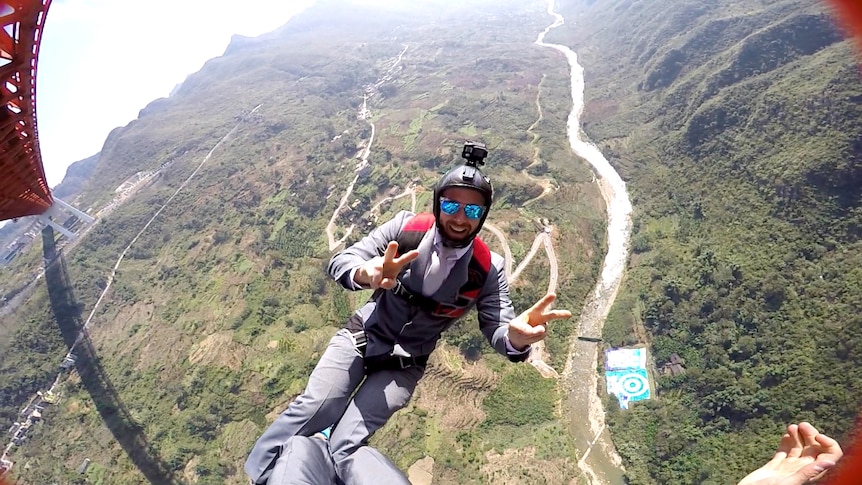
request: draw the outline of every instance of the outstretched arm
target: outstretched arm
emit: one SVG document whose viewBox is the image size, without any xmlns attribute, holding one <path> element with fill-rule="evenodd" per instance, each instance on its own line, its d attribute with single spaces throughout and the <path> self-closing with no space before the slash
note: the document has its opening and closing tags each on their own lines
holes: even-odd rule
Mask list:
<svg viewBox="0 0 862 485">
<path fill-rule="evenodd" d="M 801 485 L 821 478 L 827 469 L 832 468 L 843 455 L 843 451 L 837 441 L 821 433 L 813 426 L 805 421 L 798 425 L 794 424 L 789 425 L 772 460 L 767 463 L 744 478 L 738 485 Z"/>
</svg>

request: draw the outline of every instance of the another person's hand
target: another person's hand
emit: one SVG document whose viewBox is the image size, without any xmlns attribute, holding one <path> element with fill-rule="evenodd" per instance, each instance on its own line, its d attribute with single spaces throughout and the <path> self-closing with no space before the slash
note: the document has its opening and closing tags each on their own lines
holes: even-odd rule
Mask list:
<svg viewBox="0 0 862 485">
<path fill-rule="evenodd" d="M 534 306 L 522 313 L 509 323 L 509 330 L 508 337 L 511 344 L 515 349 L 521 350 L 525 349 L 528 345 L 541 341 L 545 338 L 547 329 L 547 323 L 552 320 L 557 319 L 569 318 L 573 315 L 568 310 L 550 310 L 550 306 L 552 305 L 556 298 L 554 294 L 547 294 L 537 302 Z"/>
<path fill-rule="evenodd" d="M 738 485 L 801 485 L 821 478 L 826 470 L 834 466 L 843 455 L 843 451 L 837 441 L 821 433 L 817 429 L 807 422 L 803 422 L 798 425 L 792 424 L 787 427 L 787 432 L 783 435 L 778 449 L 772 460 L 767 463 L 744 478 Z"/>
<path fill-rule="evenodd" d="M 368 286 L 375 290 L 379 288 L 392 289 L 395 285 L 397 281 L 397 277 L 403 266 L 416 259 L 419 255 L 418 250 L 412 250 L 403 255 L 396 257 L 398 249 L 398 243 L 392 240 L 387 246 L 383 256 L 375 257 L 368 261 L 355 272 L 354 279 L 356 282 L 364 286 Z"/>
</svg>

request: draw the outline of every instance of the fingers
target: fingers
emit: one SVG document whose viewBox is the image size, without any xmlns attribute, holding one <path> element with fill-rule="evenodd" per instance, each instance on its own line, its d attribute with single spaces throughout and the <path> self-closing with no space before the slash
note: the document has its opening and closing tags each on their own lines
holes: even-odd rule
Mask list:
<svg viewBox="0 0 862 485">
<path fill-rule="evenodd" d="M 834 461 L 843 456 L 843 452 L 838 442 L 828 436 L 821 433 L 813 426 L 809 423 L 803 422 L 798 425 L 798 431 L 805 450 L 805 454 L 827 459 L 834 457 Z"/>
<path fill-rule="evenodd" d="M 549 293 L 544 296 L 527 311 L 536 311 L 543 312 L 551 305 L 552 305 L 556 298 L 554 294 Z"/>
<path fill-rule="evenodd" d="M 818 434 L 815 438 L 818 443 L 823 449 L 823 454 L 819 455 L 817 459 L 824 459 L 837 461 L 839 459 L 843 456 L 843 450 L 838 442 L 825 434 Z"/>
<path fill-rule="evenodd" d="M 516 326 L 510 325 L 510 341 L 514 333 L 518 333 L 518 341 L 527 344 L 531 344 L 536 343 L 544 339 L 547 331 L 544 325 L 533 326 L 525 325 L 518 325 Z"/>
<path fill-rule="evenodd" d="M 781 457 L 798 458 L 803 456 L 831 462 L 836 461 L 843 456 L 843 451 L 837 441 L 828 436 L 821 433 L 809 423 L 802 422 L 797 425 L 793 423 L 787 427 L 787 432 L 783 435 L 778 449 L 775 456 L 777 458 Z"/>
<path fill-rule="evenodd" d="M 380 287 L 383 280 L 383 273 L 380 271 L 374 271 L 369 274 L 370 281 L 370 285 L 372 289 L 376 289 Z"/>
<path fill-rule="evenodd" d="M 817 429 L 809 423 L 805 422 L 801 422 L 798 426 L 798 431 L 802 442 L 805 447 L 817 446 L 816 436 L 820 433 Z"/>
<path fill-rule="evenodd" d="M 546 333 L 546 326 L 537 326 L 533 327 L 524 328 L 522 332 L 526 337 L 533 338 L 537 339 L 530 343 L 534 343 L 539 340 L 543 339 Z"/>
<path fill-rule="evenodd" d="M 396 278 L 400 271 L 401 267 L 417 258 L 420 252 L 413 250 L 397 258 L 398 243 L 394 241 L 390 241 L 387 246 L 382 257 L 377 257 L 368 261 L 364 267 L 364 271 L 367 276 L 369 286 L 375 290 L 379 288 L 390 289 L 394 288 L 397 282 Z"/>
<path fill-rule="evenodd" d="M 790 435 L 789 433 L 785 433 L 782 437 L 777 451 L 774 458 L 784 459 L 793 447 L 794 443 L 794 439 Z"/>
<path fill-rule="evenodd" d="M 535 313 L 530 315 L 528 321 L 531 326 L 535 326 L 546 325 L 549 321 L 558 319 L 562 319 L 571 317 L 571 313 L 567 311 L 563 310 L 556 310 L 547 313 L 535 314 Z"/>
<path fill-rule="evenodd" d="M 387 246 L 384 252 L 383 258 L 384 258 L 383 264 L 386 266 L 389 264 L 393 263 L 395 257 L 396 257 L 398 249 L 398 243 L 395 241 L 390 241 Z"/>
<path fill-rule="evenodd" d="M 416 259 L 419 255 L 419 250 L 412 250 L 400 256 L 397 256 L 398 250 L 398 243 L 395 241 L 390 241 L 387 246 L 383 256 L 383 269 L 388 275 L 393 272 L 395 273 L 399 272 L 402 267 Z"/>
<path fill-rule="evenodd" d="M 394 259 L 392 262 L 400 268 L 416 259 L 420 254 L 418 250 L 412 250 Z"/>
<path fill-rule="evenodd" d="M 570 318 L 572 314 L 566 310 L 550 310 L 550 307 L 556 299 L 556 295 L 548 293 L 544 296 L 535 304 L 531 308 L 525 312 L 527 322 L 533 326 L 546 324 L 548 321 L 557 319 Z"/>
<path fill-rule="evenodd" d="M 545 314 L 548 320 L 560 319 L 569 318 L 572 316 L 571 312 L 566 310 L 555 310 Z"/>
<path fill-rule="evenodd" d="M 545 314 L 545 310 L 552 304 L 555 299 L 555 295 L 551 294 L 547 294 L 538 301 L 521 315 L 524 317 L 528 324 L 533 325 L 539 325 L 544 323 L 543 315 Z"/>
<path fill-rule="evenodd" d="M 388 290 L 394 288 L 396 285 L 397 279 L 393 278 L 381 278 L 380 282 L 378 286 L 381 288 Z"/>
<path fill-rule="evenodd" d="M 804 446 L 803 440 L 800 436 L 799 432 L 798 425 L 794 424 L 790 424 L 787 429 L 790 436 L 791 447 L 788 451 L 788 457 L 797 458 L 801 456 Z"/>
</svg>

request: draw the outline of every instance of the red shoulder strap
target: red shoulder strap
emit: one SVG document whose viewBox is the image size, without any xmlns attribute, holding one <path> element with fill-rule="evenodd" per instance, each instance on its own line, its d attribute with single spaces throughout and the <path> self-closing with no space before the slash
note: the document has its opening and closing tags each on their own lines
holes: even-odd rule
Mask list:
<svg viewBox="0 0 862 485">
<path fill-rule="evenodd" d="M 398 243 L 398 254 L 400 255 L 412 250 L 418 248 L 419 244 L 427 231 L 432 227 L 435 221 L 434 215 L 430 213 L 418 213 L 409 218 L 403 227 L 396 240 Z"/>
<path fill-rule="evenodd" d="M 473 245 L 473 258 L 479 265 L 486 274 L 490 271 L 491 263 L 491 254 L 489 249 L 482 239 L 477 236 L 474 240 Z"/>
<path fill-rule="evenodd" d="M 473 247 L 472 256 L 468 268 L 468 280 L 466 284 L 462 286 L 460 293 L 475 298 L 484 285 L 491 268 L 491 254 L 489 249 L 485 243 L 477 236 L 473 242 Z"/>
<path fill-rule="evenodd" d="M 420 213 L 414 215 L 408 220 L 403 228 L 406 231 L 420 231 L 424 232 L 431 228 L 435 221 L 434 215 L 430 213 Z"/>
</svg>

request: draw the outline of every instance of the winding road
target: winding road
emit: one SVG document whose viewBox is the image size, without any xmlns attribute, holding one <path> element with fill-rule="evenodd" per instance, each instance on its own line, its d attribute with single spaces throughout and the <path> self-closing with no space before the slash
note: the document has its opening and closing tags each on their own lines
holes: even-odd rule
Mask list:
<svg viewBox="0 0 862 485">
<path fill-rule="evenodd" d="M 553 228 L 548 225 L 536 235 L 530 250 L 513 273 L 512 269 L 513 265 L 513 256 L 505 234 L 497 227 L 491 223 L 486 222 L 482 229 L 487 229 L 499 239 L 503 248 L 505 261 L 504 270 L 510 284 L 514 283 L 541 247 L 544 247 L 549 260 L 550 272 L 547 293 L 555 293 L 558 279 L 558 264 L 553 247 L 552 240 L 550 236 Z M 536 368 L 544 378 L 560 378 L 559 373 L 545 362 L 545 347 L 544 342 L 539 342 L 534 345 L 528 362 Z"/>
<path fill-rule="evenodd" d="M 571 76 L 573 108 L 567 123 L 568 136 L 573 153 L 588 161 L 598 175 L 596 182 L 607 205 L 608 217 L 608 250 L 600 278 L 583 308 L 579 322 L 579 334 L 599 335 L 621 284 L 628 255 L 632 208 L 623 181 L 595 145 L 581 138 L 579 118 L 582 112 L 584 91 L 583 68 L 578 64 L 577 55 L 567 47 L 543 42 L 547 33 L 564 23 L 564 18 L 554 11 L 554 0 L 549 0 L 547 12 L 556 20 L 536 38 L 536 45 L 557 50 L 565 56 L 571 68 Z M 622 483 L 623 473 L 619 459 L 605 427 L 602 405 L 595 391 L 598 387 L 597 349 L 595 344 L 572 340 L 562 377 L 567 401 L 563 407 L 573 416 L 571 425 L 580 457 L 578 464 L 591 484 Z M 359 177 L 359 171 L 367 165 L 376 131 L 367 102 L 380 86 L 391 79 L 408 49 L 407 45 L 391 62 L 385 75 L 375 83 L 366 87 L 358 117 L 371 125 L 371 136 L 365 148 L 355 176 L 345 191 L 326 228 L 330 251 L 337 249 L 351 233 L 355 226 L 351 224 L 341 239 L 335 240 L 336 219 L 346 204 Z M 511 282 L 515 281 L 543 245 L 550 263 L 548 292 L 555 293 L 558 280 L 558 267 L 551 236 L 554 229 L 549 224 L 537 234 L 530 251 L 513 271 L 513 258 L 504 233 L 488 222 L 485 227 L 501 240 L 506 260 L 506 270 Z M 127 252 L 162 211 L 199 171 L 216 149 L 236 131 L 239 124 L 214 146 L 201 163 L 145 225 L 119 256 L 104 289 L 85 322 L 84 329 L 90 328 L 91 322 Z M 559 373 L 542 362 L 543 348 L 538 344 L 532 363 L 544 377 L 559 377 Z M 409 187 L 400 195 L 383 199 L 373 207 L 372 213 L 384 203 L 411 194 L 415 212 L 416 199 L 415 188 Z M 554 189 L 553 180 L 541 179 L 545 188 L 542 196 Z M 537 93 L 536 103 L 540 118 L 527 130 L 537 139 L 531 131 L 543 117 Z M 537 147 L 532 166 L 538 163 L 539 152 Z"/>
<path fill-rule="evenodd" d="M 371 134 L 368 142 L 363 152 L 362 157 L 355 170 L 357 174 L 347 188 L 325 229 L 328 241 L 328 245 L 330 252 L 334 251 L 345 242 L 355 228 L 355 224 L 351 224 L 340 239 L 336 240 L 334 236 L 337 218 L 349 199 L 354 187 L 360 176 L 360 172 L 369 164 L 368 160 L 376 132 L 376 125 L 370 120 L 371 114 L 367 104 L 368 98 L 376 94 L 378 88 L 386 82 L 391 80 L 394 72 L 400 64 L 403 56 L 410 46 L 404 45 L 402 51 L 392 60 L 386 74 L 373 84 L 366 86 L 363 96 L 363 102 L 359 110 L 358 119 L 367 121 L 371 128 Z M 372 211 L 380 206 L 386 199 L 374 207 Z M 413 199 L 415 207 L 415 194 Z"/>
<path fill-rule="evenodd" d="M 587 298 L 579 318 L 577 335 L 601 335 L 603 326 L 621 285 L 628 256 L 632 207 L 623 180 L 596 146 L 581 137 L 580 120 L 584 103 L 584 84 L 583 69 L 578 62 L 577 54 L 566 46 L 544 42 L 544 38 L 553 29 L 564 24 L 564 18 L 554 11 L 554 0 L 548 0 L 547 13 L 555 20 L 536 38 L 535 45 L 556 50 L 564 55 L 571 69 L 571 92 L 573 107 L 567 121 L 567 134 L 573 153 L 588 162 L 596 173 L 594 179 L 606 204 L 608 217 L 607 232 L 608 252 L 605 257 L 601 274 L 592 293 Z M 587 481 L 593 485 L 624 482 L 624 470 L 605 425 L 602 403 L 597 393 L 599 375 L 596 369 L 598 354 L 596 344 L 578 340 L 573 336 L 563 372 L 562 384 L 565 395 L 563 410 L 573 418 L 567 424 L 574 438 L 579 457 L 578 465 Z M 548 224 L 536 237 L 529 252 L 515 269 L 512 254 L 504 233 L 490 222 L 484 226 L 500 240 L 505 256 L 505 270 L 511 283 L 515 281 L 543 245 L 551 265 L 548 292 L 555 293 L 558 280 L 558 267 L 551 237 L 554 228 Z M 327 227 L 331 251 L 336 249 L 347 236 L 336 242 L 333 235 L 336 219 L 351 193 L 358 176 L 348 188 Z M 543 345 L 537 345 L 530 363 L 545 377 L 561 377 L 558 373 L 543 361 Z M 546 76 L 542 76 L 536 101 L 539 118 L 526 130 L 533 136 L 534 158 L 530 168 L 540 162 L 539 148 L 535 144 L 538 136 L 531 131 L 542 120 L 543 114 L 539 96 Z M 383 82 L 379 81 L 366 89 L 359 119 L 370 119 L 366 100 Z M 554 180 L 529 177 L 543 184 L 544 192 L 532 202 L 554 190 Z M 362 163 L 366 163 L 373 139 L 374 125 L 370 122 L 372 126 L 372 137 L 365 150 Z M 387 76 L 396 68 L 403 55 L 403 51 L 389 69 Z M 388 197 L 376 204 L 375 209 L 394 198 Z M 400 197 L 412 191 L 415 211 L 415 189 L 409 188 Z"/>
</svg>

